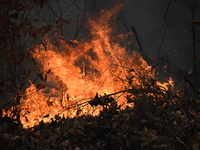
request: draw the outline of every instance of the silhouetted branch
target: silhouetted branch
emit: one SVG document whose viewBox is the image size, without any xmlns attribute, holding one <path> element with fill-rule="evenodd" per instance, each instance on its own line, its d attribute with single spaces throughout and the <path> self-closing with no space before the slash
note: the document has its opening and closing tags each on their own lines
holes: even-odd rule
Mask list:
<svg viewBox="0 0 200 150">
<path fill-rule="evenodd" d="M 161 44 L 160 44 L 157 56 L 155 63 L 156 63 L 160 54 L 161 50 L 164 40 L 166 33 L 168 25 L 167 18 L 167 17 L 169 13 L 169 9 L 171 2 L 171 0 L 169 0 L 167 8 L 165 12 L 165 14 L 164 18 L 166 27 L 165 28 L 161 42 Z"/>
<path fill-rule="evenodd" d="M 197 79 L 197 70 L 196 55 L 196 35 L 195 28 L 195 24 L 196 23 L 192 22 L 192 38 L 193 42 L 192 44 L 193 58 L 194 75 L 194 83 L 197 88 L 198 83 L 196 82 L 198 82 Z M 196 3 L 197 1 L 195 0 L 194 4 L 190 6 L 191 10 L 192 20 L 195 20 L 195 13 Z"/>
<path fill-rule="evenodd" d="M 135 26 L 131 26 L 131 28 L 133 31 L 135 35 L 139 48 L 140 51 L 143 55 L 144 53 L 144 52 L 141 44 L 137 33 L 134 27 Z"/>
</svg>

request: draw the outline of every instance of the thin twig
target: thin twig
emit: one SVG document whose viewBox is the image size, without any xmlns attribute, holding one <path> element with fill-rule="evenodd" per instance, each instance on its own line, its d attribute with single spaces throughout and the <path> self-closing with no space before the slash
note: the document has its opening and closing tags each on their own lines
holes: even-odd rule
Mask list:
<svg viewBox="0 0 200 150">
<path fill-rule="evenodd" d="M 171 0 L 169 0 L 167 8 L 165 12 L 165 14 L 164 18 L 166 27 L 165 28 L 161 42 L 161 44 L 160 44 L 157 56 L 155 63 L 155 65 L 157 61 L 160 54 L 161 50 L 164 40 L 166 33 L 168 25 L 167 18 L 169 12 L 169 8 L 171 3 Z"/>
<path fill-rule="evenodd" d="M 134 27 L 135 26 L 131 26 L 131 28 L 133 31 L 137 41 L 139 48 L 140 51 L 143 55 L 144 53 L 144 52 L 141 44 L 137 33 Z"/>
</svg>

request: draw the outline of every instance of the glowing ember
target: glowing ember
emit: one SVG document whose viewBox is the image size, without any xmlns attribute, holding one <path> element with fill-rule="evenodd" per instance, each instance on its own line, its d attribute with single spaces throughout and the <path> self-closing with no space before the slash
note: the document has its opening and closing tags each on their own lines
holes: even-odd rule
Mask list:
<svg viewBox="0 0 200 150">
<path fill-rule="evenodd" d="M 21 103 L 18 107 L 20 111 L 20 120 L 24 128 L 28 128 L 38 124 L 41 121 L 48 122 L 57 115 L 67 117 L 71 117 L 78 116 L 82 114 L 91 114 L 96 115 L 101 108 L 97 107 L 93 108 L 85 103 L 95 97 L 96 93 L 100 95 L 108 94 L 124 90 L 132 86 L 136 88 L 145 88 L 144 75 L 148 78 L 154 78 L 155 74 L 153 70 L 136 51 L 131 54 L 127 54 L 126 49 L 116 42 L 114 32 L 110 26 L 109 21 L 111 21 L 120 7 L 115 7 L 110 11 L 103 10 L 99 18 L 90 18 L 88 21 L 88 27 L 91 31 L 92 37 L 90 41 L 79 43 L 76 41 L 71 41 L 74 45 L 69 44 L 62 39 L 59 39 L 59 48 L 53 44 L 50 39 L 45 39 L 46 44 L 37 46 L 32 54 L 33 58 L 41 65 L 41 78 L 43 78 L 43 83 L 41 83 L 36 86 L 32 83 L 24 95 L 21 99 Z M 126 106 L 126 102 L 124 96 L 121 96 L 118 100 L 118 105 Z M 156 81 L 158 85 L 163 85 L 167 90 L 169 83 L 168 83 L 162 84 Z M 171 78 L 170 80 L 170 84 L 173 85 Z M 123 36 L 120 35 L 118 38 Z"/>
</svg>

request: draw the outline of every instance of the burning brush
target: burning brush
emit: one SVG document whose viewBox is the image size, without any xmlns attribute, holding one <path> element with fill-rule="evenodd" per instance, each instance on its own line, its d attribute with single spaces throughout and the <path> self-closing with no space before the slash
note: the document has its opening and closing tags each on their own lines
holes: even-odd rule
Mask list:
<svg viewBox="0 0 200 150">
<path fill-rule="evenodd" d="M 126 48 L 121 46 L 117 41 L 122 40 L 124 36 L 118 36 L 117 39 L 113 38 L 118 34 L 112 28 L 110 24 L 112 20 L 116 18 L 116 15 L 119 11 L 119 7 L 115 7 L 109 11 L 103 10 L 98 18 L 93 16 L 89 18 L 87 24 L 93 38 L 89 40 L 83 40 L 84 42 L 71 41 L 67 41 L 62 38 L 56 39 L 59 46 L 52 44 L 53 42 L 49 39 L 44 39 L 46 44 L 40 44 L 35 47 L 31 54 L 38 65 L 38 69 L 36 69 L 36 82 L 41 82 L 45 84 L 40 83 L 35 87 L 35 83 L 30 85 L 20 99 L 20 105 L 15 108 L 18 112 L 19 118 L 24 128 L 29 128 L 39 124 L 40 121 L 49 122 L 57 115 L 66 117 L 75 117 L 81 114 L 94 115 L 98 115 L 102 106 L 104 110 L 117 110 L 126 108 L 127 104 L 127 93 L 134 95 L 134 94 L 138 94 L 141 89 L 147 89 L 149 80 L 155 78 L 155 71 L 143 58 L 138 52 L 133 51 L 132 54 L 128 54 Z M 153 80 L 152 84 L 161 86 L 166 88 L 170 85 L 173 85 L 173 82 L 167 82 L 163 84 L 157 81 Z M 122 94 L 115 100 L 111 95 Z M 143 90 L 144 95 L 153 95 L 157 93 L 148 93 Z M 94 93 L 98 93 L 92 100 L 91 99 L 94 95 Z M 9 114 L 8 112 L 4 112 L 4 115 Z M 112 94 L 103 94 L 105 93 L 114 93 Z M 12 114 L 11 109 L 10 112 Z"/>
</svg>

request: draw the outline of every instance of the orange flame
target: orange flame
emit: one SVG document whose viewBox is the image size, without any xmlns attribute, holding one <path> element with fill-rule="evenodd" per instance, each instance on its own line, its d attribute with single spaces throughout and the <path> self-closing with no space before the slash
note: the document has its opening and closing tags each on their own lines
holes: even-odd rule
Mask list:
<svg viewBox="0 0 200 150">
<path fill-rule="evenodd" d="M 116 34 L 110 26 L 110 22 L 121 7 L 117 6 L 109 11 L 102 10 L 100 17 L 96 18 L 93 17 L 88 20 L 88 27 L 92 35 L 92 39 L 89 41 L 81 43 L 70 41 L 71 43 L 75 43 L 75 45 L 70 45 L 63 39 L 59 39 L 59 48 L 55 45 L 51 43 L 50 39 L 45 39 L 45 45 L 40 44 L 34 49 L 34 53 L 32 53 L 33 58 L 41 65 L 42 75 L 44 81 L 36 86 L 31 83 L 30 87 L 26 89 L 26 92 L 21 100 L 20 109 L 20 119 L 24 128 L 30 128 L 42 121 L 47 122 L 56 115 L 68 117 L 73 117 L 80 114 L 98 114 L 100 108 L 95 110 L 88 105 L 80 108 L 78 104 L 89 101 L 87 100 L 89 99 L 81 100 L 85 98 L 93 98 L 96 93 L 103 95 L 104 93 L 108 94 L 123 90 L 132 84 L 137 88 L 142 88 L 143 80 L 139 79 L 145 75 L 152 78 L 155 76 L 155 72 L 137 52 L 130 54 L 126 53 L 126 48 L 120 46 L 115 37 Z M 125 98 L 121 96 L 118 100 L 118 103 L 125 106 L 126 104 Z M 161 84 L 166 87 L 170 84 L 166 82 L 166 85 Z M 124 37 L 120 35 L 119 37 Z M 157 83 L 161 85 L 158 81 Z"/>
</svg>

